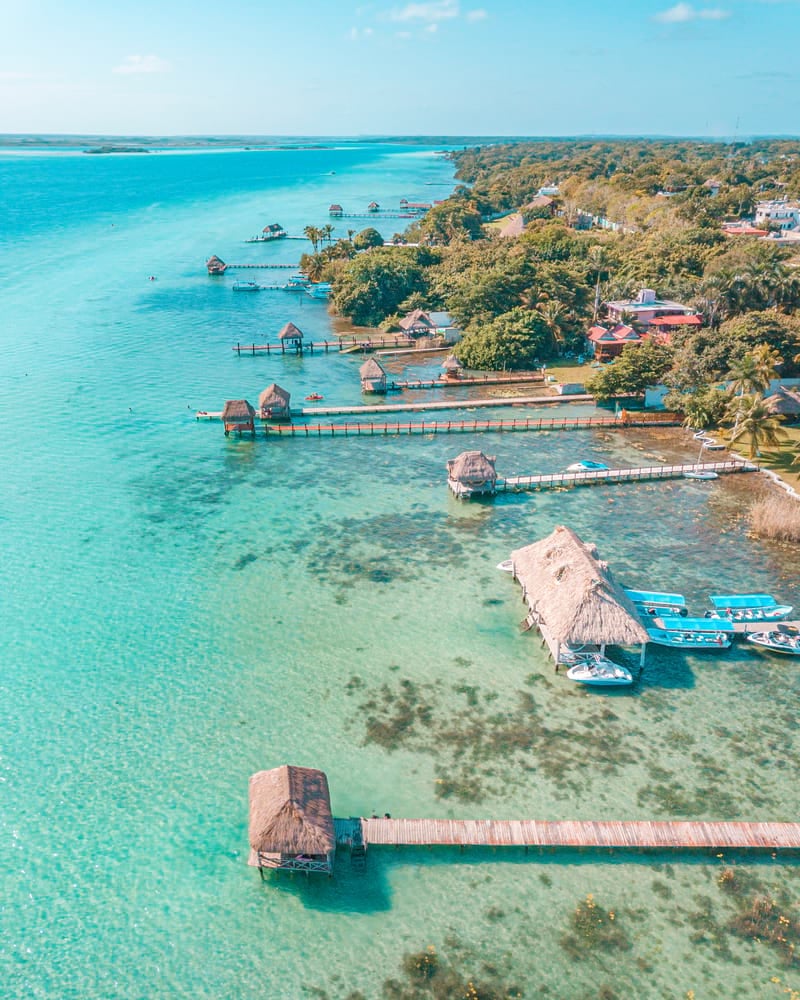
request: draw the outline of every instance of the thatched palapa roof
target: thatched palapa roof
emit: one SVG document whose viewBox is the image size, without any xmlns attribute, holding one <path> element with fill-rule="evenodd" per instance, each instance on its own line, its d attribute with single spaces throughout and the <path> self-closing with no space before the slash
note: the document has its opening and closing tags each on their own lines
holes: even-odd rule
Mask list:
<svg viewBox="0 0 800 1000">
<path fill-rule="evenodd" d="M 302 340 L 303 336 L 302 332 L 296 326 L 293 322 L 289 322 L 284 325 L 279 334 L 279 340 Z"/>
<path fill-rule="evenodd" d="M 361 379 L 368 379 L 385 378 L 386 374 L 379 362 L 373 358 L 368 358 L 360 367 L 359 371 Z"/>
<path fill-rule="evenodd" d="M 273 383 L 264 390 L 259 396 L 259 409 L 266 409 L 277 405 L 288 408 L 290 404 L 290 393 L 281 387 L 277 383 Z"/>
<path fill-rule="evenodd" d="M 407 330 L 417 326 L 422 326 L 429 329 L 435 328 L 427 312 L 421 309 L 415 309 L 407 314 L 404 318 L 400 320 L 399 325 L 402 330 Z"/>
<path fill-rule="evenodd" d="M 559 526 L 545 539 L 515 551 L 511 555 L 515 576 L 523 586 L 529 606 L 539 615 L 549 631 L 558 642 L 578 645 L 586 643 L 624 645 L 636 645 L 648 642 L 648 634 L 639 620 L 633 605 L 620 586 L 615 582 L 607 564 L 601 560 L 594 545 L 585 544 L 570 528 Z"/>
<path fill-rule="evenodd" d="M 775 415 L 790 416 L 794 417 L 800 415 L 800 394 L 791 390 L 784 386 L 779 386 L 775 393 L 771 395 L 764 400 L 764 404 L 770 414 Z"/>
<path fill-rule="evenodd" d="M 325 855 L 335 849 L 335 834 L 326 773 L 316 769 L 285 765 L 251 775 L 249 785 L 249 838 L 251 849 L 249 864 L 258 865 L 258 854 Z"/>
<path fill-rule="evenodd" d="M 222 414 L 222 418 L 223 422 L 250 421 L 255 417 L 255 410 L 249 402 L 244 398 L 239 400 L 229 400 L 225 402 Z"/>
<path fill-rule="evenodd" d="M 463 370 L 463 364 L 452 354 L 447 356 L 441 367 L 446 371 L 458 371 Z"/>
<path fill-rule="evenodd" d="M 448 478 L 466 485 L 484 483 L 488 481 L 493 482 L 497 481 L 497 474 L 495 468 L 495 457 L 486 455 L 481 451 L 465 451 L 455 458 L 447 462 Z"/>
</svg>

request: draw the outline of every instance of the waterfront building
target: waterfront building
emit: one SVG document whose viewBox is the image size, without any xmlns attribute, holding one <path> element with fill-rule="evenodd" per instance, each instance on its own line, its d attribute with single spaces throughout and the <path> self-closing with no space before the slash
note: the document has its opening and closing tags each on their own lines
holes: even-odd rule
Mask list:
<svg viewBox="0 0 800 1000">
<path fill-rule="evenodd" d="M 226 437 L 232 430 L 241 434 L 244 430 L 255 434 L 255 408 L 245 399 L 229 400 L 225 402 L 222 413 L 222 420 Z"/>
<path fill-rule="evenodd" d="M 495 493 L 497 477 L 495 466 L 496 457 L 487 455 L 481 451 L 466 451 L 447 462 L 448 480 L 448 486 L 457 497 L 467 499 L 475 495 L 491 495 Z"/>
<path fill-rule="evenodd" d="M 260 393 L 258 402 L 259 414 L 262 419 L 275 420 L 288 420 L 290 416 L 290 393 L 275 383 L 273 383 Z"/>
<path fill-rule="evenodd" d="M 688 306 L 672 300 L 658 300 L 655 290 L 642 288 L 632 300 L 618 300 L 605 303 L 609 318 L 613 322 L 621 322 L 632 317 L 637 323 L 647 326 L 656 318 L 667 316 L 686 315 L 695 315 L 694 311 Z"/>
<path fill-rule="evenodd" d="M 363 392 L 381 394 L 386 394 L 386 372 L 378 362 L 374 358 L 370 358 L 361 365 L 360 370 L 361 387 Z"/>
</svg>

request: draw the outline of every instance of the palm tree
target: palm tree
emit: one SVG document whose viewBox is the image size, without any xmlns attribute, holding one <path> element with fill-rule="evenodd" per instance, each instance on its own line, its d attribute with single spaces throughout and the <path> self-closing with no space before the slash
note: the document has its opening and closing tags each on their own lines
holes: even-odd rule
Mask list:
<svg viewBox="0 0 800 1000">
<path fill-rule="evenodd" d="M 321 234 L 321 239 L 323 239 L 329 243 L 332 241 L 332 235 L 334 230 L 334 226 L 329 223 L 322 227 Z"/>
<path fill-rule="evenodd" d="M 765 386 L 763 371 L 752 353 L 748 352 L 732 363 L 728 373 L 729 389 L 732 395 L 740 397 L 750 393 L 760 393 Z"/>
<path fill-rule="evenodd" d="M 734 427 L 729 438 L 731 445 L 742 439 L 749 444 L 749 458 L 760 457 L 762 447 L 775 448 L 787 438 L 780 425 L 781 417 L 771 414 L 761 397 L 756 395 L 737 397 L 731 401 L 728 419 L 733 419 Z"/>
<path fill-rule="evenodd" d="M 316 253 L 307 257 L 304 263 L 304 267 L 306 275 L 312 282 L 317 282 L 321 280 L 325 266 L 325 262 L 320 254 Z"/>
<path fill-rule="evenodd" d="M 777 367 L 783 364 L 783 359 L 778 350 L 772 348 L 766 343 L 762 343 L 756 347 L 750 352 L 753 358 L 756 369 L 762 380 L 762 392 L 768 388 L 770 382 L 775 376 Z"/>
<path fill-rule="evenodd" d="M 318 247 L 322 237 L 322 231 L 315 226 L 307 225 L 303 231 L 305 236 L 312 244 L 313 250 L 316 255 Z"/>
<path fill-rule="evenodd" d="M 538 308 L 541 313 L 544 322 L 551 336 L 555 350 L 559 352 L 560 345 L 563 344 L 564 338 L 561 324 L 564 318 L 564 308 L 562 304 L 554 300 L 550 300 L 539 304 Z"/>
<path fill-rule="evenodd" d="M 601 245 L 596 245 L 589 248 L 587 256 L 590 263 L 596 272 L 595 292 L 593 314 L 593 323 L 596 323 L 600 304 L 600 289 L 601 275 L 602 271 L 606 269 L 608 261 L 606 248 Z"/>
</svg>

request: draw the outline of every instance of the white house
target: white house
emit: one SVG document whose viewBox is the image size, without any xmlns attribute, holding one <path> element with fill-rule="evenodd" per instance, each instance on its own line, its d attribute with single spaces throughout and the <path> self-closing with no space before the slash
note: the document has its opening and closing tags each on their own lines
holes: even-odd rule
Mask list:
<svg viewBox="0 0 800 1000">
<path fill-rule="evenodd" d="M 611 301 L 606 304 L 609 317 L 612 321 L 621 322 L 624 316 L 633 316 L 640 324 L 649 325 L 656 319 L 664 317 L 695 316 L 695 312 L 689 307 L 673 300 L 659 300 L 654 290 L 650 289 L 641 289 L 634 299 Z M 692 321 L 692 325 L 699 325 L 699 318 Z"/>
<path fill-rule="evenodd" d="M 785 199 L 758 202 L 756 206 L 755 220 L 756 224 L 764 224 L 768 223 L 779 226 L 782 231 L 789 231 L 800 230 L 800 202 L 791 202 Z"/>
</svg>

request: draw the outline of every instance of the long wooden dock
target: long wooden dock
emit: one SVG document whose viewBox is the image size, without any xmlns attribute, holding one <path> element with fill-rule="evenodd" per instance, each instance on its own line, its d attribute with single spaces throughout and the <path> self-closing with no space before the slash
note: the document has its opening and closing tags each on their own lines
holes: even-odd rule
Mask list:
<svg viewBox="0 0 800 1000">
<path fill-rule="evenodd" d="M 494 420 L 468 420 L 436 421 L 413 423 L 363 422 L 344 424 L 264 424 L 264 435 L 273 438 L 313 438 L 390 436 L 465 433 L 500 432 L 518 432 L 552 430 L 575 430 L 596 427 L 614 427 L 675 426 L 674 421 L 657 424 L 652 421 L 628 421 L 623 425 L 612 417 L 591 417 L 587 418 L 537 418 Z M 221 420 L 221 412 L 197 411 L 196 420 Z M 540 476 L 543 487 L 547 479 L 553 479 L 552 486 L 562 484 L 554 481 L 560 476 Z M 618 470 L 628 474 L 626 478 L 637 478 L 633 475 L 637 470 Z M 680 468 L 687 470 L 702 468 L 688 465 Z M 707 468 L 728 463 L 710 463 Z M 538 477 L 515 477 L 521 479 L 533 479 Z M 655 476 L 640 478 L 664 478 Z M 583 474 L 563 474 L 580 476 Z M 652 467 L 658 470 L 665 467 Z"/>
<path fill-rule="evenodd" d="M 406 338 L 394 338 L 378 342 L 347 340 L 340 339 L 335 341 L 304 342 L 288 344 L 284 342 L 257 344 L 244 344 L 238 343 L 232 346 L 231 350 L 236 352 L 238 356 L 253 356 L 267 354 L 299 354 L 307 352 L 312 353 L 316 350 L 327 354 L 330 350 L 334 350 L 338 353 L 368 353 L 387 346 L 406 347 L 413 342 Z M 285 290 L 288 286 L 274 286 Z M 271 286 L 259 286 L 266 289 Z"/>
<path fill-rule="evenodd" d="M 410 379 L 387 382 L 387 389 L 391 391 L 418 390 L 440 388 L 454 388 L 466 386 L 491 385 L 544 384 L 544 376 L 540 374 L 528 374 L 515 377 L 496 377 L 487 375 L 480 377 L 468 377 L 456 379 L 448 379 L 441 377 L 426 380 L 422 379 Z"/>
<path fill-rule="evenodd" d="M 590 821 L 488 820 L 353 818 L 334 820 L 337 842 L 347 846 L 360 835 L 364 845 L 396 846 L 521 847 L 561 848 L 724 850 L 800 850 L 800 823 L 785 822 L 697 821 Z"/>
<path fill-rule="evenodd" d="M 730 459 L 726 461 L 601 470 L 589 470 L 578 472 L 568 472 L 507 477 L 496 481 L 496 491 L 524 491 L 613 482 L 617 483 L 646 480 L 674 478 L 681 478 L 687 473 L 713 472 L 723 474 L 757 471 L 757 466 L 742 460 Z M 635 422 L 628 421 L 627 426 L 636 426 Z"/>
<path fill-rule="evenodd" d="M 239 269 L 290 269 L 296 271 L 299 269 L 299 264 L 273 263 L 241 263 L 239 264 L 226 264 L 226 270 Z"/>
</svg>

